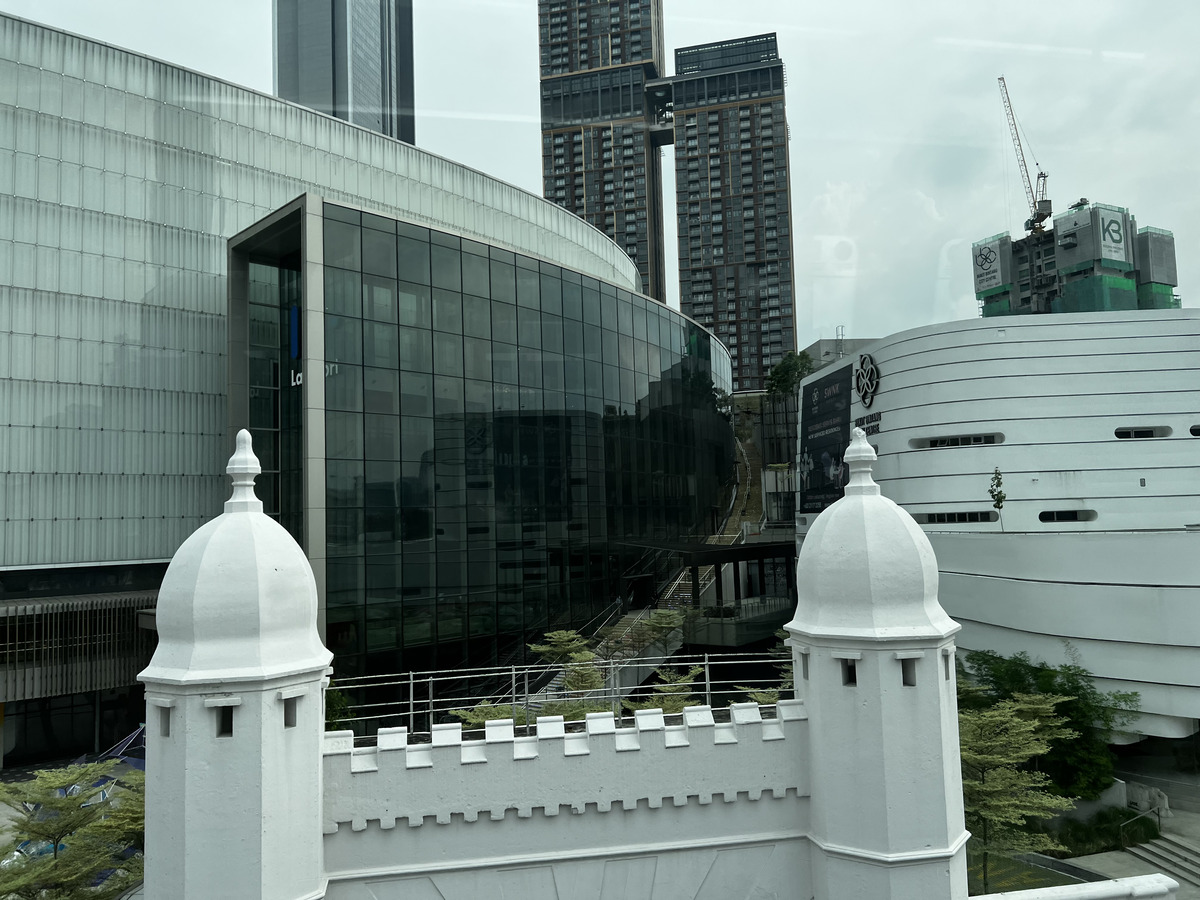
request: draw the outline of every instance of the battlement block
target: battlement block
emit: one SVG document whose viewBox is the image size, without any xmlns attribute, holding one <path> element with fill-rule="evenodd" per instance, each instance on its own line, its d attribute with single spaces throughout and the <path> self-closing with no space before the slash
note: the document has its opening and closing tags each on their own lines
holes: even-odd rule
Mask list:
<svg viewBox="0 0 1200 900">
<path fill-rule="evenodd" d="M 323 734 L 323 755 L 350 755 L 353 751 L 353 744 L 354 732 L 349 730 L 341 731 L 328 731 Z"/>
<path fill-rule="evenodd" d="M 683 712 L 683 717 L 684 725 L 690 729 L 695 728 L 714 727 L 714 720 L 711 707 L 707 706 L 696 706 L 694 707 L 686 707 Z"/>
<path fill-rule="evenodd" d="M 665 718 L 662 709 L 639 709 L 634 711 L 635 725 L 638 731 L 663 730 L 665 727 Z"/>
<path fill-rule="evenodd" d="M 350 758 L 352 773 L 373 772 L 378 771 L 378 761 L 377 748 L 373 747 L 360 748 L 353 751 Z"/>
<path fill-rule="evenodd" d="M 786 721 L 793 721 L 807 718 L 807 714 L 803 699 L 793 699 L 791 700 L 779 700 L 776 704 L 776 714 L 778 719 Z"/>
<path fill-rule="evenodd" d="M 597 735 L 614 734 L 616 730 L 615 719 L 613 712 L 597 712 L 587 713 L 585 726 L 588 735 Z"/>
<path fill-rule="evenodd" d="M 514 739 L 514 723 L 512 719 L 505 719 L 501 720 L 491 720 L 485 722 L 485 743 L 489 744 L 505 742 L 511 743 Z"/>
<path fill-rule="evenodd" d="M 397 750 L 403 750 L 407 748 L 408 729 L 404 727 L 387 727 L 378 729 L 377 738 L 377 747 L 380 752 L 385 752 Z"/>
<path fill-rule="evenodd" d="M 764 738 L 764 722 L 759 704 L 751 703 L 735 703 L 730 706 L 730 715 L 733 737 L 735 741 L 741 742 Z"/>
<path fill-rule="evenodd" d="M 462 723 L 443 723 L 441 724 L 433 724 L 431 734 L 432 745 L 436 747 L 442 747 L 462 744 Z"/>
</svg>

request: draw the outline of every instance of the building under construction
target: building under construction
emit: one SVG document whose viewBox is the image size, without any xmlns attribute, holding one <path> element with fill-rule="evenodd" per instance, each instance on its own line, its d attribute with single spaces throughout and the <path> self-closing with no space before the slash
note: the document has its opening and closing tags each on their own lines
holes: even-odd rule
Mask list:
<svg viewBox="0 0 1200 900">
<path fill-rule="evenodd" d="M 1136 220 L 1126 208 L 1081 200 L 1053 221 L 1053 229 L 1035 230 L 1026 237 L 1013 239 L 1009 233 L 991 236 L 972 245 L 974 289 L 983 317 L 1044 313 L 1179 308 L 1174 238 L 1170 231 L 1151 227 L 1137 228 Z"/>
<path fill-rule="evenodd" d="M 1052 205 L 1047 193 L 1047 173 L 1038 166 L 1035 184 L 1030 176 L 1019 128 L 1003 75 L 998 84 L 1031 216 L 1025 223 L 1026 237 L 1014 239 L 1006 232 L 972 244 L 974 288 L 983 317 L 1045 313 L 1180 308 L 1180 301 L 1173 288 L 1178 285 L 1173 234 L 1151 226 L 1138 230 L 1135 219 L 1126 208 L 1080 200 L 1055 219 L 1051 230 L 1044 223 L 1052 217 Z"/>
</svg>

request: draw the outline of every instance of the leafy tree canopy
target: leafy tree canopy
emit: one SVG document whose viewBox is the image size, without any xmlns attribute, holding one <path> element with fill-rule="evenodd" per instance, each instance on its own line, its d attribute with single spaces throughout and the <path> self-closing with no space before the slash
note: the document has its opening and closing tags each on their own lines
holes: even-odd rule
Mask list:
<svg viewBox="0 0 1200 900">
<path fill-rule="evenodd" d="M 1021 695 L 1047 695 L 1064 698 L 1057 702 L 1056 711 L 1066 723 L 1068 733 L 1046 737 L 1050 748 L 1039 758 L 1038 767 L 1048 776 L 1055 791 L 1066 796 L 1095 799 L 1114 781 L 1114 758 L 1108 746 L 1111 734 L 1127 724 L 1140 705 L 1137 692 L 1103 692 L 1095 687 L 1091 673 L 1081 665 L 1078 651 L 1068 643 L 1066 650 L 1068 661 L 1058 667 L 1034 660 L 1025 652 L 1007 658 L 990 651 L 977 651 L 966 654 L 965 671 L 979 689 L 960 694 L 960 706 L 979 708 L 991 702 L 1013 699 Z"/>
<path fill-rule="evenodd" d="M 7 864 L 0 868 L 0 898 L 12 900 L 109 900 L 124 892 L 141 877 L 142 863 L 139 851 L 144 847 L 144 776 L 140 773 L 123 774 L 119 782 L 111 780 L 119 761 L 110 761 L 37 772 L 32 780 L 0 785 L 0 802 L 17 813 L 10 825 L 11 837 L 0 845 L 0 856 Z"/>
<path fill-rule="evenodd" d="M 575 630 L 559 630 L 546 633 L 544 637 L 544 643 L 535 643 L 527 645 L 531 652 L 543 663 L 549 665 L 558 665 L 567 663 L 572 657 L 590 650 L 590 642 Z"/>
<path fill-rule="evenodd" d="M 772 366 L 765 380 L 764 385 L 768 393 L 774 395 L 792 395 L 798 390 L 801 380 L 813 371 L 814 367 L 812 360 L 808 353 L 803 351 L 799 353 L 789 350 L 779 362 Z"/>
<path fill-rule="evenodd" d="M 675 670 L 665 667 L 655 670 L 660 681 L 652 686 L 652 693 L 644 701 L 625 701 L 624 706 L 631 711 L 639 709 L 661 709 L 665 714 L 681 713 L 686 707 L 700 705 L 700 700 L 691 694 L 695 680 L 703 671 L 703 667 L 697 665 L 685 670 Z"/>
<path fill-rule="evenodd" d="M 1051 793 L 1049 776 L 1028 767 L 1030 760 L 1048 753 L 1052 742 L 1067 740 L 1074 735 L 1053 709 L 1066 698 L 1047 694 L 1019 694 L 989 706 L 960 709 L 959 721 L 965 820 L 971 835 L 970 852 L 980 855 L 984 894 L 988 892 L 989 860 L 992 855 L 1012 856 L 1021 853 L 1063 849 L 1051 836 L 1031 829 L 1029 820 L 1053 817 L 1074 805 L 1070 799 Z"/>
</svg>

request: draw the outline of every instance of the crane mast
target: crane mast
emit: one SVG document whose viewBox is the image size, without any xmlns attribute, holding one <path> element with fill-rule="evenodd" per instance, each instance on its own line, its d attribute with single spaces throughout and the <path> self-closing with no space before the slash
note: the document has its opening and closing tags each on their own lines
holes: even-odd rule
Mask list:
<svg viewBox="0 0 1200 900">
<path fill-rule="evenodd" d="M 1047 189 L 1047 173 L 1039 169 L 1037 174 L 1036 191 L 1030 177 L 1019 132 L 1007 89 L 1004 76 L 999 76 L 998 82 L 1003 104 L 1020 171 L 1031 215 L 1025 223 L 1026 230 L 1030 232 L 1044 232 L 1043 222 L 1051 216 L 1052 202 L 1046 197 Z"/>
</svg>

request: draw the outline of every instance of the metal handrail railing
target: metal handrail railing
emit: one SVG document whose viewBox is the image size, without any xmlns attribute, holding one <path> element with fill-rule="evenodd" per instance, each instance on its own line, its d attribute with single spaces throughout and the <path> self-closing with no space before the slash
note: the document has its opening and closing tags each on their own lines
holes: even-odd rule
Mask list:
<svg viewBox="0 0 1200 900">
<path fill-rule="evenodd" d="M 453 710 L 469 710 L 484 701 L 523 710 L 526 721 L 531 723 L 540 707 L 549 702 L 577 699 L 602 700 L 619 714 L 623 700 L 639 686 L 622 684 L 621 673 L 634 664 L 650 672 L 664 665 L 683 668 L 698 666 L 702 669 L 692 685 L 698 699 L 703 685 L 704 704 L 721 706 L 747 698 L 738 685 L 756 690 L 774 689 L 780 683 L 779 657 L 768 653 L 751 654 L 732 653 L 695 656 L 647 655 L 628 660 L 596 660 L 597 667 L 605 679 L 605 687 L 592 691 L 555 690 L 552 697 L 536 686 L 542 677 L 556 673 L 562 666 L 533 665 L 464 670 L 445 670 L 337 680 L 337 687 L 352 690 L 372 688 L 401 689 L 397 698 L 351 703 L 350 713 L 337 727 L 354 730 L 359 740 L 370 741 L 374 730 L 385 725 L 407 725 L 411 740 L 421 741 L 436 721 L 455 721 Z M 472 678 L 482 689 L 472 690 Z"/>
<path fill-rule="evenodd" d="M 1126 840 L 1126 836 L 1125 827 L 1142 818 L 1147 817 L 1152 814 L 1156 816 L 1158 828 L 1161 835 L 1162 825 L 1161 807 L 1155 806 L 1120 824 L 1118 829 L 1118 833 L 1120 844 L 1123 849 L 1127 849 L 1130 845 Z"/>
</svg>

